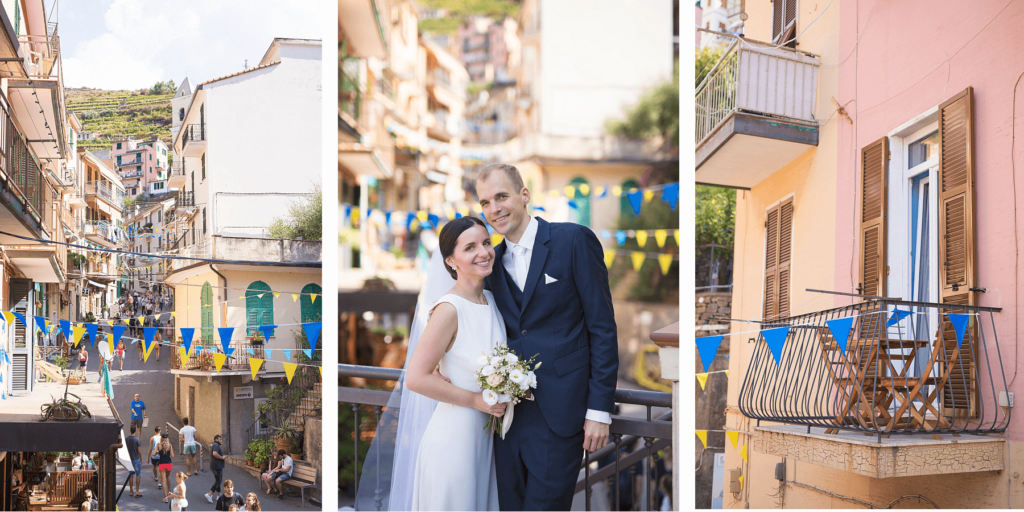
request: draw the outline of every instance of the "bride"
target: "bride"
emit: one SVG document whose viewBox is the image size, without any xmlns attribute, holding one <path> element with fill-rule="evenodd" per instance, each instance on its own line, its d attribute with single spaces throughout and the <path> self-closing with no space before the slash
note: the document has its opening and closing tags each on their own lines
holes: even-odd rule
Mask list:
<svg viewBox="0 0 1024 512">
<path fill-rule="evenodd" d="M 492 271 L 496 258 L 484 222 L 474 217 L 463 217 L 447 223 L 441 232 L 428 277 L 426 299 L 416 311 L 404 377 L 399 382 L 386 410 L 364 465 L 355 508 L 370 510 L 498 510 L 497 484 L 493 458 L 493 435 L 483 427 L 490 416 L 502 417 L 506 404 L 486 405 L 476 381 L 477 359 L 506 341 L 504 324 L 491 292 L 484 290 L 484 280 Z M 439 260 L 454 281 L 440 275 Z M 448 287 L 447 292 L 435 300 L 437 290 Z M 430 318 L 418 337 L 423 317 Z"/>
</svg>

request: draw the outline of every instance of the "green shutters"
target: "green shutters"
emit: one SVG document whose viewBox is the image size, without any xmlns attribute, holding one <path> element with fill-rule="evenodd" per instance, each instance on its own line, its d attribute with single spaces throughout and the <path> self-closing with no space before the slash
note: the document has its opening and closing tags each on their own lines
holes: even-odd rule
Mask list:
<svg viewBox="0 0 1024 512">
<path fill-rule="evenodd" d="M 578 224 L 589 227 L 591 226 L 590 186 L 586 179 L 580 177 L 570 180 L 570 185 L 575 189 L 573 200 L 577 207 L 574 211 L 575 221 Z"/>
<path fill-rule="evenodd" d="M 205 282 L 202 287 L 201 292 L 201 340 L 204 346 L 208 346 L 213 344 L 213 318 L 212 295 L 212 287 L 209 282 Z"/>
<path fill-rule="evenodd" d="M 202 179 L 206 180 L 206 170 L 205 153 L 201 156 L 201 160 L 202 168 L 201 166 L 202 172 Z"/>
<path fill-rule="evenodd" d="M 274 322 L 273 309 L 273 302 L 274 296 L 269 286 L 265 283 L 261 281 L 256 281 L 249 285 L 246 294 L 247 334 L 251 335 L 258 332 L 258 326 L 265 325 L 272 325 Z"/>
<path fill-rule="evenodd" d="M 309 283 L 301 291 L 302 294 L 300 299 L 301 305 L 301 318 L 303 323 L 320 321 L 322 318 L 322 287 L 314 283 Z M 314 301 L 311 294 L 316 294 L 318 300 Z"/>
<path fill-rule="evenodd" d="M 15 0 L 15 19 L 14 28 L 15 36 L 20 35 L 20 22 L 21 18 L 20 7 L 20 0 Z"/>
</svg>

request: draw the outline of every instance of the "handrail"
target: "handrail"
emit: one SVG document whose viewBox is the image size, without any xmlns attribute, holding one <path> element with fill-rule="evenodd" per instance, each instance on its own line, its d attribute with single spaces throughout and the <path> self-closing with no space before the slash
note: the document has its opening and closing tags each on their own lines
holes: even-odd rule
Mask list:
<svg viewBox="0 0 1024 512">
<path fill-rule="evenodd" d="M 203 471 L 203 454 L 204 448 L 202 443 L 196 435 L 195 438 L 196 444 L 198 448 L 195 457 L 199 471 Z M 178 447 L 178 453 L 183 456 L 183 442 L 181 439 L 180 430 L 169 422 L 165 422 L 168 432 L 173 429 L 178 435 L 177 439 Z"/>
</svg>

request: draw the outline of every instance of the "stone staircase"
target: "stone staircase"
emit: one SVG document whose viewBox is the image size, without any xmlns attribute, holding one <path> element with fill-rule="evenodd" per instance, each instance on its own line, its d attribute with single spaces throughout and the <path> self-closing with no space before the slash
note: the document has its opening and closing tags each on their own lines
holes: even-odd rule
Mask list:
<svg viewBox="0 0 1024 512">
<path fill-rule="evenodd" d="M 296 427 L 299 432 L 304 431 L 304 417 L 308 417 L 316 415 L 322 408 L 322 382 L 317 382 L 309 391 L 299 404 L 289 416 L 287 421 L 289 425 Z"/>
</svg>

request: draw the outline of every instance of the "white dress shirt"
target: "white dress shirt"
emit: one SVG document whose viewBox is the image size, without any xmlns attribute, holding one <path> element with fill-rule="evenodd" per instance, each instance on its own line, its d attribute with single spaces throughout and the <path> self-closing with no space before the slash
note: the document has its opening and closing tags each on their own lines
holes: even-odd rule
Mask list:
<svg viewBox="0 0 1024 512">
<path fill-rule="evenodd" d="M 513 242 L 505 237 L 507 249 L 502 259 L 503 266 L 516 283 L 520 291 L 524 290 L 531 262 L 538 226 L 538 221 L 530 215 L 527 227 L 518 243 Z M 611 424 L 610 412 L 587 409 L 586 419 L 606 424 Z"/>
</svg>

